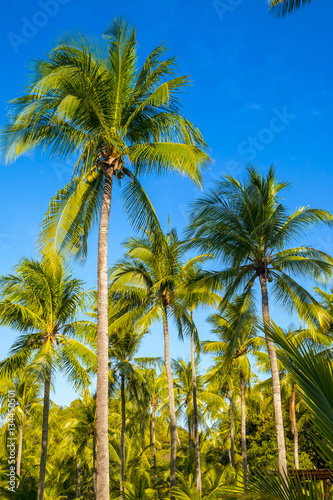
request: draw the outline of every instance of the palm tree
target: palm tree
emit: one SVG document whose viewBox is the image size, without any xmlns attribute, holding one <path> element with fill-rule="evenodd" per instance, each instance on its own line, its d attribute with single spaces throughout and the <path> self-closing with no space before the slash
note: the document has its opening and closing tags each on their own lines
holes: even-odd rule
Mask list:
<svg viewBox="0 0 333 500">
<path fill-rule="evenodd" d="M 138 68 L 136 32 L 120 19 L 114 21 L 103 35 L 108 47 L 98 47 L 79 33 L 62 37 L 47 58 L 38 62 L 32 77 L 32 84 L 26 88 L 24 95 L 13 101 L 9 124 L 3 131 L 3 149 L 8 159 L 12 160 L 36 148 L 62 160 L 70 158 L 77 160 L 72 179 L 52 200 L 42 225 L 40 244 L 44 253 L 51 249 L 75 254 L 83 259 L 87 251 L 87 237 L 92 225 L 99 219 L 98 266 L 98 368 L 97 382 L 98 500 L 104 500 L 109 493 L 108 424 L 108 330 L 107 275 L 108 235 L 112 188 L 114 176 L 128 180 L 125 197 L 131 205 L 138 197 L 136 175 L 176 171 L 186 175 L 199 185 L 201 180 L 200 169 L 210 161 L 201 134 L 179 111 L 178 94 L 189 84 L 186 76 L 175 77 L 175 57 L 165 58 L 167 50 L 163 44 L 158 45 L 147 58 L 142 67 Z"/>
<path fill-rule="evenodd" d="M 18 430 L 19 432 L 18 441 L 16 468 L 16 474 L 19 478 L 21 475 L 21 465 L 23 445 L 24 426 L 25 426 L 29 417 L 33 415 L 35 411 L 40 405 L 40 397 L 41 387 L 38 380 L 38 376 L 34 372 L 34 366 L 28 362 L 27 364 L 19 369 L 13 378 L 2 378 L 0 381 L 0 400 L 2 409 L 1 413 L 9 408 L 8 401 L 9 394 L 11 393 L 15 394 L 15 422 L 18 423 Z M 18 479 L 16 488 L 18 489 L 20 483 L 20 479 Z"/>
<path fill-rule="evenodd" d="M 274 14 L 278 16 L 284 16 L 293 12 L 297 10 L 301 7 L 310 4 L 311 0 L 269 0 L 269 5 L 270 11 Z"/>
<path fill-rule="evenodd" d="M 264 178 L 251 165 L 247 171 L 247 176 L 243 183 L 229 176 L 218 182 L 216 189 L 194 202 L 193 214 L 188 232 L 193 239 L 192 246 L 199 247 L 201 251 L 214 253 L 227 268 L 220 271 L 209 272 L 201 282 L 207 286 L 224 288 L 224 305 L 239 291 L 249 290 L 258 277 L 260 285 L 262 301 L 262 312 L 267 346 L 272 374 L 274 411 L 277 436 L 279 471 L 286 471 L 287 467 L 281 401 L 279 373 L 274 345 L 268 334 L 270 321 L 267 283 L 274 282 L 273 293 L 278 304 L 290 310 L 294 310 L 307 321 L 313 323 L 318 315 L 321 321 L 327 320 L 327 314 L 313 296 L 293 278 L 299 276 L 309 276 L 319 280 L 331 275 L 333 260 L 330 256 L 311 247 L 304 246 L 296 248 L 289 248 L 289 243 L 309 231 L 311 227 L 332 222 L 332 215 L 324 210 L 301 207 L 289 215 L 278 195 L 287 184 L 278 182 L 272 167 Z"/>
<path fill-rule="evenodd" d="M 112 371 L 119 374 L 120 380 L 121 402 L 121 464 L 120 487 L 120 498 L 124 499 L 125 463 L 125 441 L 126 419 L 126 395 L 125 391 L 138 399 L 139 388 L 145 390 L 145 380 L 138 366 L 136 366 L 135 357 L 142 343 L 143 337 L 147 332 L 143 329 L 138 329 L 134 323 L 130 323 L 114 332 L 110 339 L 110 358 L 113 363 L 112 367 Z"/>
<path fill-rule="evenodd" d="M 163 232 L 157 217 L 150 205 L 151 212 L 154 222 L 149 230 L 144 231 L 142 237 L 129 239 L 126 243 L 127 252 L 124 258 L 115 265 L 111 277 L 111 288 L 133 294 L 141 298 L 146 303 L 147 311 L 140 321 L 147 329 L 153 321 L 163 320 L 164 348 L 164 357 L 168 383 L 169 406 L 170 412 L 171 452 L 170 467 L 170 487 L 175 486 L 177 433 L 173 381 L 171 366 L 169 343 L 169 318 L 173 316 L 176 321 L 181 335 L 183 330 L 182 325 L 188 326 L 189 320 L 183 305 L 177 296 L 177 291 L 180 287 L 182 277 L 184 249 L 184 243 L 179 240 L 175 230 L 170 230 L 167 234 Z"/>
<path fill-rule="evenodd" d="M 195 361 L 195 340 L 197 345 L 197 351 L 200 347 L 198 333 L 193 320 L 194 310 L 199 306 L 211 306 L 220 298 L 214 293 L 202 288 L 192 289 L 191 284 L 200 276 L 201 268 L 201 264 L 213 256 L 210 255 L 203 255 L 192 259 L 184 266 L 182 274 L 182 281 L 180 289 L 178 293 L 186 309 L 189 310 L 191 323 L 191 358 L 192 380 L 193 404 L 193 416 L 194 438 L 196 473 L 196 479 L 197 489 L 200 495 L 202 491 L 202 486 L 200 456 L 199 428 L 198 421 L 197 388 Z"/>
<path fill-rule="evenodd" d="M 29 359 L 35 365 L 39 367 L 40 375 L 44 383 L 42 439 L 38 493 L 38 500 L 43 500 L 44 494 L 48 437 L 48 422 L 52 373 L 58 367 L 77 389 L 91 380 L 83 365 L 90 371 L 94 370 L 96 361 L 94 352 L 82 342 L 89 342 L 89 322 L 76 319 L 77 315 L 85 311 L 87 295 L 83 288 L 83 283 L 73 277 L 60 258 L 53 256 L 52 260 L 44 259 L 40 262 L 24 258 L 16 267 L 16 274 L 0 277 L 0 325 L 14 328 L 24 333 L 14 343 L 8 357 L 0 363 L 0 376 L 13 377 Z"/>
<path fill-rule="evenodd" d="M 204 352 L 219 354 L 224 360 L 224 369 L 227 370 L 232 366 L 239 371 L 241 400 L 241 432 L 242 452 L 244 483 L 245 487 L 248 473 L 247 456 L 246 433 L 246 412 L 245 389 L 245 382 L 250 379 L 251 371 L 250 363 L 248 357 L 249 352 L 256 351 L 262 347 L 262 341 L 257 335 L 257 319 L 254 301 L 251 293 L 246 293 L 242 296 L 236 296 L 234 300 L 223 310 L 208 317 L 208 321 L 212 326 L 212 332 L 219 337 L 219 341 L 207 341 L 203 343 L 203 348 Z"/>
<path fill-rule="evenodd" d="M 174 381 L 176 392 L 176 402 L 178 409 L 178 413 L 183 417 L 185 413 L 188 428 L 189 454 L 191 457 L 192 443 L 195 427 L 195 406 L 193 396 L 193 391 L 192 362 L 186 363 L 182 358 L 177 358 L 172 361 L 172 366 L 175 377 Z M 199 375 L 196 378 L 196 416 L 197 420 L 196 424 L 198 427 L 201 420 L 201 424 L 205 423 L 204 414 L 207 413 L 206 408 L 206 392 L 204 386 L 203 376 Z M 200 411 L 197 410 L 199 406 Z"/>
<path fill-rule="evenodd" d="M 159 407 L 162 400 L 166 399 L 168 390 L 167 385 L 167 379 L 165 369 L 161 362 L 160 358 L 142 358 L 137 361 L 143 373 L 149 396 L 149 402 L 151 409 L 151 439 L 150 443 L 153 447 L 153 460 L 154 480 L 157 481 L 157 469 L 156 446 L 156 415 L 159 410 Z M 161 373 L 157 374 L 157 366 L 159 367 Z"/>
</svg>

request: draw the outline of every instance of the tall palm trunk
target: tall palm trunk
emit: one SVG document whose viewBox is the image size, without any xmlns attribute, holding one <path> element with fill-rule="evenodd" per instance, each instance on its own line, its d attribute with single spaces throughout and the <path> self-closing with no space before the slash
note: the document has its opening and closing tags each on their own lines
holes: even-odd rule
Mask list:
<svg viewBox="0 0 333 500">
<path fill-rule="evenodd" d="M 193 395 L 193 408 L 194 430 L 194 441 L 195 455 L 196 477 L 196 486 L 199 493 L 201 494 L 202 488 L 201 474 L 200 453 L 199 433 L 198 424 L 198 413 L 197 398 L 196 375 L 195 363 L 194 350 L 194 339 L 192 333 L 191 338 L 191 361 L 192 373 Z M 191 318 L 193 321 L 193 311 L 191 311 Z"/>
<path fill-rule="evenodd" d="M 97 496 L 97 482 L 96 463 L 96 435 L 94 432 L 93 437 L 93 465 L 92 472 L 93 486 L 93 490 L 94 500 L 96 500 Z"/>
<path fill-rule="evenodd" d="M 268 299 L 267 281 L 264 274 L 260 274 L 259 277 L 261 287 L 262 303 L 262 312 L 265 329 L 265 335 L 269 357 L 272 375 L 273 395 L 273 399 L 275 422 L 277 439 L 279 471 L 283 474 L 287 474 L 287 467 L 285 443 L 283 420 L 281 398 L 280 380 L 276 354 L 274 344 L 268 334 L 268 330 L 270 321 Z"/>
<path fill-rule="evenodd" d="M 16 472 L 17 476 L 20 476 L 21 470 L 20 472 L 21 466 L 22 449 L 23 443 L 23 420 L 22 420 L 19 425 L 19 435 L 18 450 L 17 459 Z M 19 486 L 20 482 L 18 479 L 17 484 L 17 489 Z"/>
<path fill-rule="evenodd" d="M 156 480 L 157 478 L 157 474 L 156 469 L 157 471 L 156 454 L 156 439 L 155 420 L 155 403 L 153 403 L 152 406 L 152 430 L 153 450 L 153 454 L 154 474 L 154 479 Z"/>
<path fill-rule="evenodd" d="M 81 494 L 81 483 L 80 485 L 81 479 L 80 477 L 81 473 L 80 462 L 78 462 L 77 465 L 77 474 L 76 491 L 76 498 L 80 498 Z"/>
<path fill-rule="evenodd" d="M 120 498 L 123 499 L 124 495 L 124 491 L 125 469 L 125 428 L 126 424 L 125 401 L 125 375 L 121 373 L 121 405 L 122 417 L 121 440 L 121 466 L 120 489 Z"/>
<path fill-rule="evenodd" d="M 245 389 L 245 381 L 243 372 L 241 369 L 240 373 L 241 389 L 241 430 L 242 452 L 243 471 L 244 479 L 244 486 L 247 487 L 247 475 L 248 471 L 247 458 L 246 433 L 246 412 Z"/>
<path fill-rule="evenodd" d="M 164 307 L 163 329 L 164 333 L 164 346 L 165 364 L 167 376 L 169 401 L 170 417 L 171 450 L 170 463 L 170 488 L 174 487 L 176 483 L 176 447 L 177 437 L 176 420 L 175 407 L 173 385 L 173 379 L 172 375 L 170 357 L 169 339 L 168 320 L 167 305 L 165 302 Z M 171 493 L 170 500 L 175 500 Z"/>
<path fill-rule="evenodd" d="M 51 374 L 51 367 L 49 366 L 46 371 L 44 393 L 43 411 L 42 432 L 42 442 L 40 464 L 39 480 L 38 489 L 38 493 L 37 500 L 43 500 L 44 496 L 45 480 L 46 468 L 47 456 L 48 434 L 48 424 L 49 414 L 50 396 Z"/>
<path fill-rule="evenodd" d="M 111 202 L 113 175 L 114 171 L 111 165 L 105 173 L 105 179 L 100 218 L 98 248 L 98 312 L 97 335 L 97 386 L 96 409 L 97 447 L 97 500 L 104 500 L 109 498 L 109 450 L 108 427 L 108 264 L 107 260 L 108 254 L 108 233 Z"/>
<path fill-rule="evenodd" d="M 230 404 L 229 408 L 230 416 L 230 437 L 231 441 L 230 452 L 230 457 L 232 466 L 235 468 L 235 460 L 234 441 L 234 424 L 233 405 L 233 397 L 231 394 L 230 399 Z"/>
<path fill-rule="evenodd" d="M 298 437 L 298 431 L 297 427 L 296 410 L 296 395 L 294 382 L 292 382 L 292 393 L 290 403 L 290 415 L 292 427 L 292 432 L 294 436 L 294 454 L 295 468 L 299 470 Z"/>
<path fill-rule="evenodd" d="M 192 416 L 188 415 L 188 440 L 189 456 L 191 456 L 192 450 L 192 432 L 191 417 Z"/>
</svg>

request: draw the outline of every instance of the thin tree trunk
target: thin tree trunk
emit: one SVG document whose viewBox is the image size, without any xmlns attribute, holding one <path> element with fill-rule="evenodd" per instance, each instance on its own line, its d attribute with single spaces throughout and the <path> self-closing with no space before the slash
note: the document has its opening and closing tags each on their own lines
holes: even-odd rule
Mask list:
<svg viewBox="0 0 333 500">
<path fill-rule="evenodd" d="M 267 346 L 270 362 L 272 376 L 273 394 L 273 399 L 275 422 L 277 438 L 278 456 L 278 461 L 279 471 L 283 474 L 287 475 L 287 465 L 285 443 L 283 419 L 281 399 L 281 393 L 279 372 L 278 367 L 276 353 L 273 341 L 269 338 L 268 331 L 270 321 L 268 299 L 267 281 L 264 274 L 260 274 L 259 277 L 261 287 L 262 303 L 262 312 L 265 329 L 265 335 Z"/>
<path fill-rule="evenodd" d="M 81 494 L 80 487 L 80 476 L 81 472 L 80 463 L 79 461 L 77 464 L 77 474 L 76 491 L 76 498 L 80 498 Z"/>
<path fill-rule="evenodd" d="M 97 449 L 97 500 L 104 500 L 109 498 L 109 449 L 108 426 L 108 264 L 107 260 L 108 252 L 108 233 L 111 202 L 113 175 L 114 171 L 112 165 L 105 171 L 105 179 L 100 218 L 98 248 L 98 311 L 97 334 L 97 386 L 96 409 Z"/>
<path fill-rule="evenodd" d="M 242 452 L 243 471 L 244 479 L 244 486 L 246 489 L 247 483 L 247 475 L 248 471 L 247 458 L 246 432 L 246 412 L 245 389 L 245 384 L 244 375 L 241 369 L 240 373 L 241 389 L 241 430 Z"/>
<path fill-rule="evenodd" d="M 96 457 L 96 435 L 94 432 L 93 437 L 93 467 L 92 472 L 93 484 L 93 488 L 94 500 L 96 500 L 97 496 L 97 484 Z"/>
<path fill-rule="evenodd" d="M 193 391 L 193 407 L 194 429 L 194 441 L 195 455 L 196 477 L 196 486 L 199 493 L 201 494 L 202 490 L 201 472 L 200 455 L 199 431 L 198 426 L 198 413 L 197 398 L 196 375 L 195 363 L 194 350 L 194 344 L 193 333 L 191 336 L 191 359 Z M 193 321 L 193 311 L 191 311 L 191 318 Z"/>
<path fill-rule="evenodd" d="M 154 474 L 154 478 L 156 481 L 157 477 L 157 472 L 156 453 L 156 440 L 155 421 L 155 407 L 153 403 L 152 410 L 152 430 L 153 450 L 153 454 Z"/>
<path fill-rule="evenodd" d="M 295 469 L 299 469 L 299 464 L 298 443 L 298 431 L 297 427 L 296 410 L 296 395 L 294 382 L 292 382 L 292 392 L 290 404 L 290 415 L 292 427 L 292 432 L 294 436 L 294 453 Z"/>
<path fill-rule="evenodd" d="M 234 424 L 233 405 L 233 398 L 231 395 L 230 400 L 230 404 L 229 408 L 230 414 L 230 437 L 231 441 L 230 452 L 231 463 L 234 468 L 235 468 L 235 460 L 234 441 Z"/>
<path fill-rule="evenodd" d="M 124 374 L 121 374 L 121 405 L 122 417 L 121 440 L 121 467 L 120 490 L 120 496 L 121 500 L 123 499 L 124 495 L 124 486 L 123 486 L 125 478 L 125 428 L 126 424 L 125 401 L 125 378 Z"/>
<path fill-rule="evenodd" d="M 46 468 L 47 456 L 48 434 L 48 424 L 49 414 L 50 396 L 51 374 L 51 368 L 48 366 L 46 374 L 44 392 L 43 412 L 42 431 L 42 442 L 40 464 L 39 480 L 38 489 L 38 493 L 37 500 L 43 500 L 44 496 L 45 480 Z"/>
<path fill-rule="evenodd" d="M 19 435 L 18 450 L 17 459 L 16 472 L 17 476 L 20 476 L 21 472 L 21 459 L 22 455 L 23 437 L 23 421 L 21 421 L 19 425 Z M 17 488 L 19 487 L 20 481 L 19 479 L 17 482 Z"/>
<path fill-rule="evenodd" d="M 169 403 L 170 413 L 170 423 L 171 445 L 170 468 L 170 488 L 174 487 L 176 483 L 176 447 L 177 437 L 176 420 L 175 407 L 173 385 L 173 379 L 172 375 L 170 358 L 169 341 L 168 319 L 167 314 L 167 307 L 168 306 L 164 305 L 163 332 L 164 330 L 164 344 L 165 364 L 167 376 L 168 386 Z M 170 500 L 175 500 L 172 494 L 170 494 Z"/>
<path fill-rule="evenodd" d="M 192 448 L 192 436 L 191 419 L 189 414 L 188 416 L 188 440 L 189 456 L 191 456 Z"/>
</svg>

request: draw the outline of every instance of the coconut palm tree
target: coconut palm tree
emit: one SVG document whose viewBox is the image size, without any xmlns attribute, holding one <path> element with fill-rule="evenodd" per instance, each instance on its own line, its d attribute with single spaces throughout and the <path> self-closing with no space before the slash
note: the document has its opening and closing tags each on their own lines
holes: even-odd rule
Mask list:
<svg viewBox="0 0 333 500">
<path fill-rule="evenodd" d="M 143 231 L 143 236 L 139 238 L 130 238 L 125 245 L 127 251 L 125 257 L 114 266 L 111 276 L 111 290 L 119 290 L 140 297 L 142 301 L 146 303 L 146 312 L 141 320 L 141 324 L 148 328 L 152 322 L 162 320 L 163 325 L 165 366 L 167 374 L 170 416 L 171 449 L 170 470 L 170 487 L 175 486 L 177 432 L 176 423 L 173 380 L 171 365 L 169 343 L 169 318 L 174 317 L 181 336 L 183 332 L 183 326 L 188 327 L 191 322 L 184 306 L 177 296 L 177 290 L 181 287 L 182 272 L 184 265 L 183 259 L 185 250 L 184 243 L 179 240 L 175 230 L 170 230 L 165 234 L 162 229 L 156 215 L 150 207 L 154 222 L 149 230 Z"/>
<path fill-rule="evenodd" d="M 90 371 L 95 371 L 96 355 L 86 344 L 89 340 L 89 321 L 78 320 L 78 315 L 84 312 L 87 304 L 87 294 L 83 288 L 83 283 L 73 277 L 60 258 L 53 256 L 52 260 L 44 259 L 40 262 L 24 258 L 16 267 L 16 274 L 0 277 L 0 325 L 14 328 L 23 333 L 14 343 L 7 358 L 0 363 L 0 377 L 13 377 L 29 361 L 38 367 L 44 387 L 42 438 L 38 494 L 38 500 L 43 500 L 44 494 L 48 438 L 48 422 L 52 373 L 57 369 L 61 370 L 76 389 L 90 383 L 90 378 L 86 368 Z"/>
<path fill-rule="evenodd" d="M 213 256 L 209 255 L 204 255 L 201 257 L 196 257 L 190 260 L 183 269 L 181 283 L 178 293 L 181 300 L 185 308 L 189 311 L 191 322 L 191 366 L 192 370 L 193 414 L 194 441 L 196 472 L 196 483 L 199 494 L 201 494 L 202 486 L 200 455 L 199 429 L 198 420 L 197 387 L 195 359 L 195 341 L 198 352 L 200 348 L 199 339 L 197 330 L 193 320 L 194 312 L 198 306 L 211 306 L 221 299 L 217 294 L 213 293 L 209 290 L 200 287 L 195 289 L 190 286 L 200 275 L 202 262 L 203 263 Z"/>
<path fill-rule="evenodd" d="M 270 321 L 268 293 L 268 285 L 273 281 L 272 291 L 277 303 L 288 310 L 296 310 L 300 317 L 312 324 L 316 321 L 328 321 L 328 315 L 313 296 L 294 278 L 308 276 L 317 280 L 324 279 L 332 273 L 333 259 L 325 253 L 308 246 L 292 248 L 289 245 L 312 228 L 332 221 L 332 215 L 324 210 L 301 207 L 289 215 L 279 196 L 288 183 L 278 183 L 272 166 L 265 177 L 261 175 L 251 165 L 247 171 L 247 175 L 243 183 L 229 176 L 218 182 L 216 188 L 194 202 L 192 215 L 188 232 L 192 239 L 192 246 L 204 252 L 212 252 L 226 268 L 208 273 L 201 283 L 212 288 L 223 287 L 225 305 L 239 291 L 249 290 L 258 278 L 261 292 L 263 321 L 272 374 L 274 411 L 278 446 L 279 471 L 287 471 L 287 466 L 281 400 L 279 373 L 274 345 L 267 333 Z"/>
<path fill-rule="evenodd" d="M 204 352 L 217 354 L 223 357 L 226 371 L 232 366 L 239 371 L 241 402 L 241 432 L 242 452 L 244 483 L 245 487 L 248 469 L 247 460 L 246 429 L 246 416 L 245 383 L 250 379 L 251 373 L 251 368 L 248 356 L 249 352 L 255 352 L 263 347 L 263 343 L 257 334 L 257 320 L 255 304 L 251 293 L 246 293 L 241 296 L 236 296 L 234 300 L 228 304 L 224 310 L 209 316 L 208 321 L 212 326 L 212 331 L 220 339 L 216 341 L 207 341 L 202 343 Z"/>
<path fill-rule="evenodd" d="M 269 7 L 271 12 L 275 15 L 280 16 L 284 16 L 293 12 L 297 10 L 301 7 L 310 4 L 311 0 L 269 0 Z"/>
<path fill-rule="evenodd" d="M 38 377 L 34 371 L 34 366 L 28 362 L 26 365 L 21 367 L 12 378 L 4 378 L 0 379 L 0 392 L 1 414 L 6 413 L 10 407 L 8 404 L 8 399 L 12 394 L 15 401 L 14 413 L 15 411 L 15 421 L 18 425 L 18 441 L 16 467 L 16 476 L 21 477 L 21 465 L 24 434 L 24 428 L 29 418 L 35 413 L 36 409 L 40 407 L 41 401 L 40 397 L 41 389 L 41 385 L 39 382 Z M 20 482 L 18 478 L 16 488 L 18 489 Z"/>
<path fill-rule="evenodd" d="M 125 463 L 125 441 L 126 419 L 126 394 L 137 398 L 141 387 L 141 392 L 146 389 L 145 380 L 141 371 L 135 362 L 135 357 L 142 343 L 143 337 L 147 332 L 143 329 L 137 328 L 135 324 L 131 322 L 114 332 L 110 339 L 110 344 L 109 351 L 112 364 L 112 371 L 119 375 L 120 381 L 121 403 L 121 463 L 120 486 L 120 498 L 124 499 Z"/>
<path fill-rule="evenodd" d="M 104 500 L 109 493 L 108 422 L 108 389 L 107 274 L 108 232 L 112 190 L 114 176 L 128 180 L 125 198 L 135 204 L 137 196 L 136 175 L 176 171 L 186 175 L 199 185 L 201 180 L 200 170 L 209 160 L 201 133 L 180 113 L 178 95 L 188 84 L 188 77 L 175 75 L 175 57 L 166 57 L 167 48 L 161 43 L 154 49 L 139 69 L 138 62 L 136 34 L 123 20 L 116 19 L 104 33 L 105 46 L 100 47 L 82 34 L 69 34 L 61 38 L 48 57 L 37 62 L 29 85 L 22 96 L 13 100 L 9 122 L 2 134 L 3 149 L 8 160 L 14 160 L 19 156 L 33 150 L 49 153 L 50 157 L 64 160 L 73 159 L 76 163 L 72 179 L 52 200 L 42 225 L 40 244 L 43 251 L 55 250 L 70 253 L 83 258 L 87 251 L 87 237 L 93 224 L 99 219 L 98 268 L 98 378 L 97 384 L 98 500 Z"/>
</svg>

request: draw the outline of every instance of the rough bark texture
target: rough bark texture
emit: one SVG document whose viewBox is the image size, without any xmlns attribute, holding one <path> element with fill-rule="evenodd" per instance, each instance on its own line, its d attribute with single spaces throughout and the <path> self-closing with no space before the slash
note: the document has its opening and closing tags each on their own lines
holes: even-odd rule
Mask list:
<svg viewBox="0 0 333 500">
<path fill-rule="evenodd" d="M 125 376 L 121 373 L 121 399 L 122 417 L 121 440 L 121 467 L 120 490 L 120 498 L 123 499 L 124 495 L 124 486 L 123 486 L 125 478 L 125 429 L 126 423 L 125 400 Z"/>
<path fill-rule="evenodd" d="M 109 498 L 109 450 L 108 427 L 108 264 L 107 260 L 108 252 L 108 233 L 111 202 L 113 174 L 113 167 L 111 166 L 105 173 L 105 182 L 101 209 L 99 229 L 98 252 L 98 312 L 97 335 L 97 386 L 96 409 L 97 445 L 97 500 L 105 500 Z"/>
<path fill-rule="evenodd" d="M 246 412 L 245 389 L 245 381 L 243 372 L 241 370 L 240 374 L 241 388 L 241 430 L 242 452 L 243 471 L 244 479 L 244 485 L 246 488 L 247 482 L 247 475 L 248 471 L 247 458 L 246 432 Z"/>
<path fill-rule="evenodd" d="M 49 368 L 46 373 L 44 393 L 43 413 L 42 430 L 42 442 L 40 464 L 39 480 L 38 489 L 38 493 L 37 500 L 43 500 L 44 496 L 45 481 L 46 467 L 47 456 L 48 434 L 48 423 L 49 415 L 50 395 L 51 373 L 51 369 Z"/>
<path fill-rule="evenodd" d="M 77 465 L 77 474 L 76 491 L 76 498 L 80 498 L 81 494 L 81 489 L 80 485 L 81 473 L 80 462 L 78 462 Z"/>
<path fill-rule="evenodd" d="M 169 401 L 170 417 L 171 450 L 170 461 L 170 488 L 174 487 L 176 483 L 176 449 L 177 435 L 176 422 L 175 407 L 173 385 L 173 379 L 172 375 L 170 358 L 169 345 L 169 333 L 168 326 L 167 307 L 165 304 L 164 309 L 163 329 L 164 333 L 164 346 L 165 364 L 167 376 Z M 174 498 L 170 493 L 170 500 L 175 500 Z"/>
<path fill-rule="evenodd" d="M 157 477 L 157 472 L 156 467 L 157 469 L 156 456 L 156 439 L 155 420 L 155 407 L 153 404 L 152 409 L 152 430 L 153 450 L 153 454 L 154 474 L 154 478 L 156 481 Z"/>
<path fill-rule="evenodd" d="M 200 453 L 199 433 L 198 424 L 198 413 L 197 398 L 196 375 L 195 365 L 194 350 L 194 342 L 193 335 L 191 335 L 191 365 L 192 369 L 193 391 L 193 408 L 194 430 L 194 441 L 195 455 L 196 477 L 196 484 L 198 492 L 201 494 L 202 488 L 201 474 Z M 191 317 L 193 321 L 193 314 L 191 311 Z"/>
<path fill-rule="evenodd" d="M 274 344 L 268 335 L 268 329 L 270 321 L 268 299 L 267 281 L 264 274 L 260 274 L 259 277 L 261 287 L 262 303 L 262 312 L 265 329 L 265 335 L 267 346 L 270 362 L 272 376 L 273 394 L 273 399 L 275 422 L 277 438 L 278 456 L 279 471 L 283 474 L 287 474 L 287 467 L 285 443 L 283 420 L 281 398 L 280 380 L 276 354 Z"/>
<path fill-rule="evenodd" d="M 297 427 L 296 410 L 296 397 L 295 386 L 293 382 L 292 384 L 292 392 L 290 404 L 290 415 L 292 427 L 292 432 L 294 436 L 294 455 L 295 469 L 299 469 L 299 464 L 298 443 L 298 431 Z"/>
<path fill-rule="evenodd" d="M 19 434 L 18 451 L 17 458 L 16 473 L 19 477 L 21 473 L 21 459 L 22 455 L 23 437 L 23 420 L 19 425 Z M 17 489 L 19 486 L 20 482 L 18 479 L 17 484 Z"/>
<path fill-rule="evenodd" d="M 94 500 L 96 500 L 97 496 L 97 480 L 96 461 L 96 435 L 94 432 L 93 437 L 93 466 L 92 470 L 93 486 L 93 490 Z"/>
<path fill-rule="evenodd" d="M 230 404 L 229 408 L 230 414 L 230 436 L 231 440 L 230 453 L 230 458 L 232 466 L 235 468 L 235 460 L 234 441 L 234 425 L 233 406 L 233 399 L 231 395 L 230 400 Z"/>
</svg>

